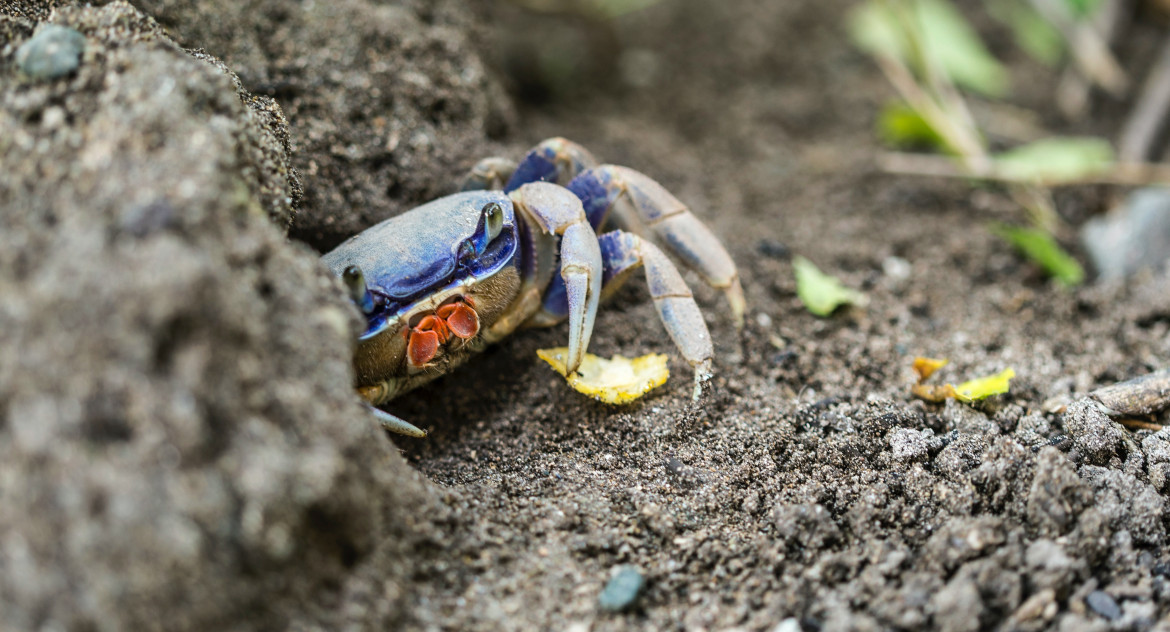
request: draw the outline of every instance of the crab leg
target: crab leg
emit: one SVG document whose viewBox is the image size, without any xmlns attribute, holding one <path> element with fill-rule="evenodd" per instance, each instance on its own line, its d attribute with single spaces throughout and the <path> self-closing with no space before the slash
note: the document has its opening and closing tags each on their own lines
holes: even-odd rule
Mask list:
<svg viewBox="0 0 1170 632">
<path fill-rule="evenodd" d="M 369 408 L 385 429 L 392 432 L 417 438 L 426 438 L 427 432 L 403 420 L 380 409 L 370 406 Z"/>
<path fill-rule="evenodd" d="M 560 277 L 564 284 L 570 327 L 566 369 L 569 374 L 574 373 L 580 365 L 589 344 L 601 292 L 602 272 L 602 257 L 597 237 L 589 223 L 578 199 L 564 188 L 543 182 L 534 182 L 522 186 L 511 194 L 513 201 L 527 216 L 534 226 L 546 235 L 560 235 Z"/>
<path fill-rule="evenodd" d="M 556 137 L 544 140 L 531 150 L 518 164 L 504 188 L 504 192 L 510 192 L 527 183 L 542 181 L 565 185 L 583 171 L 596 166 L 598 162 L 587 150 L 578 144 L 563 138 Z"/>
<path fill-rule="evenodd" d="M 603 165 L 581 172 L 567 187 L 582 200 L 586 214 L 594 227 L 600 227 L 608 217 L 622 229 L 641 235 L 653 237 L 687 266 L 697 272 L 709 286 L 724 291 L 737 326 L 742 328 L 745 302 L 736 266 L 716 236 L 678 200 L 656 181 L 636 170 L 614 165 Z"/>
<path fill-rule="evenodd" d="M 492 190 L 502 190 L 517 168 L 517 163 L 513 160 L 501 157 L 488 157 L 476 163 L 464 178 L 461 185 L 461 191 Z"/>
<path fill-rule="evenodd" d="M 665 254 L 651 242 L 631 233 L 618 230 L 599 236 L 604 268 L 602 294 L 607 297 L 617 290 L 638 267 L 643 267 L 653 303 L 665 328 L 681 354 L 695 370 L 695 398 L 701 393 L 701 385 L 711 376 L 712 341 L 704 320 L 691 292 L 675 266 Z"/>
</svg>

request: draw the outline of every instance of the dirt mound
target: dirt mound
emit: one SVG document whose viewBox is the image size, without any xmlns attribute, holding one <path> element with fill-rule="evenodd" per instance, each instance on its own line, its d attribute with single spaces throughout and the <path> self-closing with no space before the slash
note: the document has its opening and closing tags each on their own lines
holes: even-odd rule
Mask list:
<svg viewBox="0 0 1170 632">
<path fill-rule="evenodd" d="M 307 248 L 289 244 L 275 224 L 287 223 L 301 190 L 288 162 L 287 123 L 274 100 L 248 95 L 225 66 L 205 55 L 189 54 L 167 38 L 152 20 L 123 2 L 100 8 L 58 7 L 54 12 L 0 6 L 0 86 L 0 360 L 0 628 L 18 629 L 261 629 L 318 625 L 335 629 L 345 620 L 371 628 L 398 618 L 410 566 L 398 549 L 411 544 L 411 512 L 422 504 L 423 484 L 391 448 L 350 392 L 349 352 L 356 325 L 340 289 Z M 31 77 L 12 62 L 20 46 L 46 30 L 34 17 L 81 32 L 85 45 L 72 73 L 56 79 Z"/>
</svg>

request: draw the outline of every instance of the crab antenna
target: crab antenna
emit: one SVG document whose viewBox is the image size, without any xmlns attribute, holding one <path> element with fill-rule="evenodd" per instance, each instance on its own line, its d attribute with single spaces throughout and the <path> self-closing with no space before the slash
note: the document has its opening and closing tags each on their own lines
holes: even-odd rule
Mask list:
<svg viewBox="0 0 1170 632">
<path fill-rule="evenodd" d="M 363 273 L 358 265 L 349 265 L 343 272 L 342 278 L 348 289 L 351 298 L 364 314 L 369 315 L 374 311 L 374 299 L 366 284 Z"/>
</svg>

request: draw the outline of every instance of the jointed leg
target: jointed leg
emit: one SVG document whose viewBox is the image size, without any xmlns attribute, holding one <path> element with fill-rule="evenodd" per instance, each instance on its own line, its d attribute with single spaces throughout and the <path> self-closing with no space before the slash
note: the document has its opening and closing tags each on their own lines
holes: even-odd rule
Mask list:
<svg viewBox="0 0 1170 632">
<path fill-rule="evenodd" d="M 577 370 L 587 350 L 601 293 L 602 261 L 598 240 L 582 209 L 580 200 L 565 188 L 542 182 L 532 182 L 511 193 L 514 205 L 529 219 L 530 230 L 550 236 L 559 235 L 559 269 L 570 330 L 566 368 L 570 375 Z"/>
<path fill-rule="evenodd" d="M 646 175 L 629 168 L 612 165 L 605 165 L 581 172 L 568 186 L 582 201 L 587 215 L 596 229 L 609 218 L 622 229 L 654 238 L 686 265 L 701 275 L 707 284 L 724 292 L 738 327 L 742 327 L 745 303 L 735 264 L 716 236 L 678 200 L 663 187 Z"/>
<path fill-rule="evenodd" d="M 644 267 L 646 279 L 654 305 L 664 326 L 681 354 L 695 369 L 695 399 L 701 392 L 701 384 L 711 376 L 712 341 L 704 320 L 691 292 L 674 265 L 658 247 L 637 235 L 619 230 L 604 234 L 599 238 L 604 269 L 602 296 L 612 294 L 639 267 Z"/>
<path fill-rule="evenodd" d="M 383 428 L 392 432 L 417 438 L 426 438 L 427 432 L 397 417 L 379 409 L 371 406 L 369 409 L 373 412 L 374 416 L 379 420 Z"/>
<path fill-rule="evenodd" d="M 515 171 L 518 165 L 515 161 L 501 157 L 490 157 L 479 161 L 466 175 L 461 185 L 461 191 L 490 190 L 501 190 Z"/>
</svg>

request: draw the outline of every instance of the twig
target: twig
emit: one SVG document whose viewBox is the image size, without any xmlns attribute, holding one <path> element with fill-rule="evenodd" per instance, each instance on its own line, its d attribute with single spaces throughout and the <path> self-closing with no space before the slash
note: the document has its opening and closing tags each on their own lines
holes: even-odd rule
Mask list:
<svg viewBox="0 0 1170 632">
<path fill-rule="evenodd" d="M 1138 100 L 1124 126 L 1119 143 L 1119 157 L 1124 161 L 1143 161 L 1149 158 L 1159 135 L 1164 128 L 1170 108 L 1170 35 L 1163 45 L 1160 56 L 1147 77 Z"/>
<path fill-rule="evenodd" d="M 1066 118 L 1075 121 L 1083 119 L 1088 113 L 1090 92 L 1093 84 L 1075 66 L 1066 68 L 1058 83 L 1056 104 Z M 1122 29 L 1123 16 L 1128 16 L 1129 0 L 1105 0 L 1098 8 L 1092 20 L 1092 25 L 1107 45 L 1114 41 Z"/>
<path fill-rule="evenodd" d="M 880 68 L 904 100 L 929 123 L 931 127 L 942 135 L 952 150 L 964 157 L 966 161 L 975 163 L 985 160 L 986 152 L 974 131 L 959 124 L 928 94 L 921 88 L 908 68 L 898 60 L 884 55 L 875 55 Z"/>
<path fill-rule="evenodd" d="M 1063 34 L 1075 64 L 1092 81 L 1113 95 L 1119 97 L 1123 96 L 1128 89 L 1129 81 L 1124 71 L 1111 52 L 1108 44 L 1090 23 L 1079 22 L 1070 14 L 1066 5 L 1058 0 L 1031 0 L 1032 5 L 1040 14 Z"/>
<path fill-rule="evenodd" d="M 1103 405 L 1111 416 L 1145 416 L 1154 414 L 1170 406 L 1170 369 L 1163 369 L 1140 377 L 1097 389 L 1088 395 Z"/>
<path fill-rule="evenodd" d="M 1028 184 L 1047 187 L 1094 184 L 1110 184 L 1126 186 L 1144 186 L 1157 183 L 1170 183 L 1170 164 L 1156 163 L 1117 163 L 1105 170 L 1069 179 L 1053 179 L 1036 181 L 1020 178 L 999 168 L 991 161 L 977 168 L 968 168 L 947 157 L 922 154 L 888 152 L 880 155 L 877 162 L 882 171 L 895 174 L 951 178 L 970 178 L 1020 184 Z"/>
</svg>

